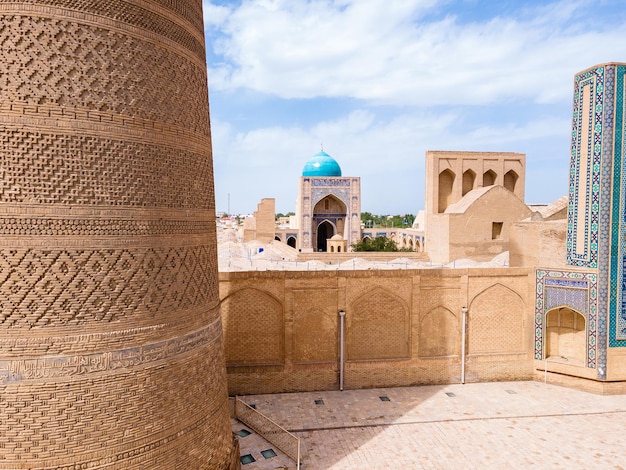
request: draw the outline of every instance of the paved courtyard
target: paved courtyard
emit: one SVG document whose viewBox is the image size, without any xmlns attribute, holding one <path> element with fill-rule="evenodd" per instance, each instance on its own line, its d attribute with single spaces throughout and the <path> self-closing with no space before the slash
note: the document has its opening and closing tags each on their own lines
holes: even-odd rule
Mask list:
<svg viewBox="0 0 626 470">
<path fill-rule="evenodd" d="M 522 468 L 626 469 L 626 395 L 603 396 L 539 382 L 501 382 L 474 384 L 375 389 L 353 391 L 313 392 L 240 397 L 247 403 L 255 405 L 258 410 L 301 438 L 303 449 L 302 468 L 306 470 L 319 469 L 514 469 Z M 295 468 L 295 463 L 252 431 L 250 435 L 240 438 L 241 454 L 251 456 L 256 460 L 241 467 L 246 470 Z M 233 420 L 233 431 L 250 428 Z M 271 448 L 277 456 L 265 458 L 261 453 Z"/>
</svg>

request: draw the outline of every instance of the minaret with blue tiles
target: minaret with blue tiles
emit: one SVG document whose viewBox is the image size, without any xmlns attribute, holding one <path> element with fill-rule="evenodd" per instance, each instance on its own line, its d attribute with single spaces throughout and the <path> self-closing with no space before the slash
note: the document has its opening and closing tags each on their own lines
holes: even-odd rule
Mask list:
<svg viewBox="0 0 626 470">
<path fill-rule="evenodd" d="M 589 319 L 587 327 L 590 347 L 594 347 L 597 355 L 597 380 L 619 380 L 626 372 L 626 352 L 626 162 L 624 156 L 624 90 L 626 79 L 626 63 L 608 63 L 594 66 L 575 75 L 573 103 L 567 243 L 567 264 L 597 273 L 597 299 L 589 298 L 588 302 L 597 305 L 597 317 Z"/>
</svg>

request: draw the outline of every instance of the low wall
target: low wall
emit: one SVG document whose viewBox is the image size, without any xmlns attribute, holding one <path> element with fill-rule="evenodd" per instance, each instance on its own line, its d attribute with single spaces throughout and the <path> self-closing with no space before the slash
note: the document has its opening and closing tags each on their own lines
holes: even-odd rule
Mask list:
<svg viewBox="0 0 626 470">
<path fill-rule="evenodd" d="M 220 290 L 226 351 L 229 393 L 234 395 L 339 389 L 339 310 L 345 311 L 345 365 L 344 388 L 351 389 L 459 382 L 461 378 L 462 307 L 467 307 L 465 380 L 469 382 L 507 380 L 527 380 L 533 377 L 533 340 L 534 270 L 525 268 L 474 268 L 470 269 L 426 269 L 422 270 L 237 272 L 220 273 Z"/>
<path fill-rule="evenodd" d="M 349 260 L 356 259 L 362 259 L 370 261 L 382 262 L 395 260 L 402 258 L 412 261 L 429 261 L 428 254 L 419 252 L 344 252 L 340 253 L 314 252 L 308 253 L 300 252 L 297 256 L 297 261 L 301 262 L 312 261 L 321 261 L 330 264 L 342 263 Z"/>
</svg>

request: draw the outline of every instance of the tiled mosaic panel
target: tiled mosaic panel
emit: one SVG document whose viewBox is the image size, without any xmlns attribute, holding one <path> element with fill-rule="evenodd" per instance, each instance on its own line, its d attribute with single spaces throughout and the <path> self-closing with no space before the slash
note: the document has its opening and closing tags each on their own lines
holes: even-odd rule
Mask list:
<svg viewBox="0 0 626 470">
<path fill-rule="evenodd" d="M 614 163 L 614 182 L 620 182 L 621 194 L 613 194 L 613 211 L 611 224 L 612 232 L 611 245 L 612 243 L 611 258 L 621 260 L 621 262 L 611 266 L 611 288 L 616 294 L 610 298 L 609 339 L 609 347 L 626 347 L 626 269 L 624 264 L 626 260 L 626 161 L 624 161 L 624 150 L 625 141 L 624 136 L 626 129 L 624 92 L 626 77 L 626 66 L 622 65 L 614 67 L 615 81 L 607 84 L 613 88 L 615 97 L 613 114 L 615 131 L 613 145 Z"/>
<path fill-rule="evenodd" d="M 567 246 L 567 261 L 570 266 L 597 267 L 598 251 L 598 221 L 599 216 L 600 176 L 602 128 L 603 120 L 602 105 L 604 97 L 604 69 L 600 67 L 587 71 L 575 77 L 575 87 L 574 91 L 570 170 Z M 591 95 L 591 105 L 589 109 L 589 114 L 584 113 L 583 99 L 585 87 Z M 589 128 L 593 134 L 591 139 L 582 132 L 585 127 Z M 581 155 L 588 154 L 588 161 L 581 161 Z M 580 240 L 578 234 L 584 229 L 584 237 Z M 585 200 L 579 200 L 580 193 L 584 194 Z M 583 215 L 584 210 L 584 220 L 578 220 L 579 215 Z M 583 188 L 578 188 L 581 183 L 587 186 Z M 582 145 L 588 146 L 583 153 Z"/>
<path fill-rule="evenodd" d="M 587 367 L 595 368 L 597 364 L 597 327 L 598 321 L 597 286 L 597 275 L 593 273 L 587 273 L 564 271 L 550 271 L 538 270 L 536 276 L 535 338 L 535 359 L 544 360 L 545 317 L 549 310 L 560 306 L 567 306 L 583 314 L 586 318 L 587 336 Z"/>
</svg>

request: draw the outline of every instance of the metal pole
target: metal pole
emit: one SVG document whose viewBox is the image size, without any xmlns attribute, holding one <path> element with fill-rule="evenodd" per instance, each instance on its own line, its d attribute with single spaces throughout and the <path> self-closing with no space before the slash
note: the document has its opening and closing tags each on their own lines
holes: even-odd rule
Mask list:
<svg viewBox="0 0 626 470">
<path fill-rule="evenodd" d="M 301 466 L 300 467 L 301 453 L 301 442 L 299 438 L 298 437 L 297 444 L 297 460 L 296 469 L 299 470 L 300 470 Z"/>
<path fill-rule="evenodd" d="M 466 354 L 466 327 L 468 307 L 461 307 L 462 318 L 462 322 L 461 355 L 461 384 L 465 384 L 465 376 Z"/>
<path fill-rule="evenodd" d="M 345 313 L 344 309 L 339 311 L 340 323 L 340 343 L 339 348 L 340 358 L 339 371 L 340 391 L 343 391 L 344 387 L 344 341 L 345 319 Z"/>
</svg>

